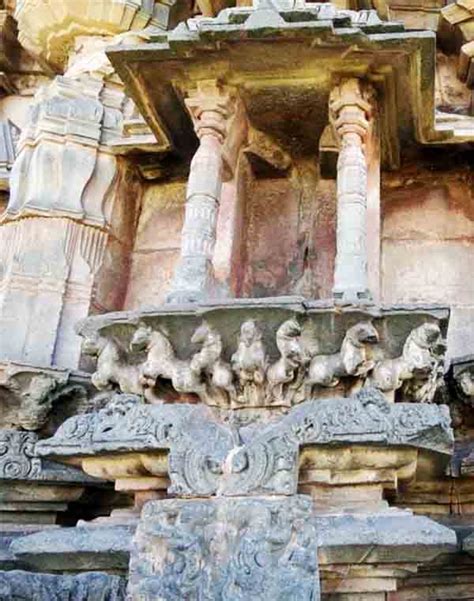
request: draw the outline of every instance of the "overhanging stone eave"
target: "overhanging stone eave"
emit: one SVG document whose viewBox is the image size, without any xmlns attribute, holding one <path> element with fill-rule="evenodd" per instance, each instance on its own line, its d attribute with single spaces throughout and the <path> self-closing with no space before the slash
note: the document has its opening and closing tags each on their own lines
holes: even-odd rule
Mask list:
<svg viewBox="0 0 474 601">
<path fill-rule="evenodd" d="M 210 68 L 210 76 L 215 76 L 234 86 L 249 85 L 258 80 L 258 73 L 249 69 L 245 64 L 246 48 L 250 43 L 252 50 L 246 65 L 256 61 L 253 56 L 256 49 L 265 47 L 267 43 L 298 46 L 312 44 L 313 61 L 321 57 L 339 59 L 328 80 L 342 76 L 353 75 L 371 79 L 381 92 L 383 100 L 382 113 L 384 136 L 383 163 L 386 168 L 396 168 L 398 164 L 400 123 L 396 90 L 403 87 L 400 74 L 401 66 L 408 58 L 416 83 L 411 86 L 412 103 L 407 103 L 404 110 L 408 111 L 405 121 L 412 121 L 412 138 L 424 143 L 441 142 L 450 138 L 450 131 L 439 132 L 435 127 L 434 87 L 435 35 L 431 31 L 365 34 L 361 32 L 342 35 L 334 33 L 316 45 L 307 35 L 286 36 L 282 39 L 270 37 L 226 39 L 221 30 L 219 40 L 205 40 L 158 42 L 125 47 L 109 47 L 108 55 L 150 127 L 158 135 L 166 132 L 170 145 L 181 155 L 189 156 L 188 147 L 195 148 L 196 138 L 184 105 L 177 97 L 194 85 L 192 78 L 203 77 L 210 54 L 218 52 Z M 288 78 L 284 85 L 294 86 L 303 69 L 298 65 L 294 80 Z M 262 74 L 267 82 L 271 80 L 267 63 L 262 61 Z M 366 59 L 361 68 L 360 63 L 363 54 L 375 56 Z M 172 104 L 181 108 L 170 113 L 169 108 Z M 199 75 L 192 75 L 193 66 L 199 71 Z M 185 82 L 181 81 L 180 71 L 185 73 Z M 315 88 L 317 88 L 320 78 L 315 76 Z M 235 58 L 236 48 L 239 53 L 239 62 Z M 154 68 L 143 66 L 152 63 Z M 344 60 L 340 59 L 344 48 Z M 182 89 L 177 92 L 176 83 Z"/>
</svg>

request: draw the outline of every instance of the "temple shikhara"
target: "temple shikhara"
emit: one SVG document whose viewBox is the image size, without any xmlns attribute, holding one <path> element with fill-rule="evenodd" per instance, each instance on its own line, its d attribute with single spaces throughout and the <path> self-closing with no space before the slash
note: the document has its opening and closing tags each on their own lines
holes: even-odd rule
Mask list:
<svg viewBox="0 0 474 601">
<path fill-rule="evenodd" d="M 0 0 L 0 601 L 474 601 L 474 0 Z"/>
</svg>

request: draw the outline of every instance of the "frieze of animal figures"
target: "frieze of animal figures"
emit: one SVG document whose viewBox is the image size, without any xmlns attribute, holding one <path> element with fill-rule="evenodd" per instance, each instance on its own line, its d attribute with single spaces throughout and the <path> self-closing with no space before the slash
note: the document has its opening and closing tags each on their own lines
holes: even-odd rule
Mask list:
<svg viewBox="0 0 474 601">
<path fill-rule="evenodd" d="M 223 339 L 217 328 L 204 321 L 191 336 L 189 348 L 196 349 L 189 359 L 180 358 L 176 352 L 171 337 L 164 327 L 153 328 L 140 322 L 127 345 L 113 336 L 107 337 L 96 335 L 86 339 L 85 350 L 97 356 L 97 368 L 91 379 L 99 390 L 116 390 L 126 393 L 142 395 L 152 404 L 162 401 L 157 389 L 166 384 L 185 400 L 201 401 L 210 406 L 225 409 L 289 408 L 309 398 L 328 396 L 327 389 L 343 386 L 349 394 L 367 385 L 381 390 L 389 400 L 394 400 L 396 391 L 401 390 L 403 401 L 432 402 L 443 374 L 444 347 L 439 324 L 429 321 L 413 329 L 406 339 L 400 357 L 387 357 L 381 344 L 379 332 L 370 320 L 360 321 L 346 330 L 339 352 L 328 354 L 320 354 L 309 349 L 318 346 L 317 341 L 311 346 L 303 337 L 301 324 L 294 317 L 277 326 L 274 336 L 277 357 L 270 355 L 260 326 L 253 318 L 243 322 L 232 354 L 224 348 Z"/>
</svg>

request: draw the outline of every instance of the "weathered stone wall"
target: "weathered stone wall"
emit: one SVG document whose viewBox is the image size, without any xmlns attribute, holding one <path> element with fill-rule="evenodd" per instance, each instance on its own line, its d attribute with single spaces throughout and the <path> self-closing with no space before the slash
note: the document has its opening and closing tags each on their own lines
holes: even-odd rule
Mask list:
<svg viewBox="0 0 474 601">
<path fill-rule="evenodd" d="M 135 242 L 131 256 L 131 266 L 127 292 L 124 305 L 124 309 L 134 309 L 142 306 L 159 304 L 165 301 L 169 288 L 174 268 L 178 260 L 181 241 L 181 232 L 184 216 L 185 182 L 178 182 L 160 183 L 148 185 L 144 191 L 135 236 Z"/>
<path fill-rule="evenodd" d="M 453 356 L 464 354 L 466 348 L 474 343 L 473 303 L 474 291 L 472 268 L 474 261 L 474 215 L 472 203 L 473 176 L 470 166 L 472 155 L 468 153 L 449 156 L 447 150 L 442 157 L 433 152 L 410 161 L 397 173 L 384 174 L 382 186 L 383 217 L 382 240 L 382 266 L 383 300 L 387 303 L 432 302 L 447 303 L 453 307 L 453 320 L 451 324 L 449 353 Z"/>
</svg>

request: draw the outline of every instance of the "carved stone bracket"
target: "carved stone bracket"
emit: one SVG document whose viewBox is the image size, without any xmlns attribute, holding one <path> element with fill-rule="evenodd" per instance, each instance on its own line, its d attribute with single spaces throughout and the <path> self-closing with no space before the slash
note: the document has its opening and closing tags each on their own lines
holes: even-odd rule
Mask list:
<svg viewBox="0 0 474 601">
<path fill-rule="evenodd" d="M 333 444 L 364 444 L 395 445 L 422 448 L 449 454 L 453 441 L 448 409 L 444 406 L 423 404 L 389 403 L 381 393 L 373 389 L 365 389 L 349 399 L 338 398 L 304 402 L 276 421 L 252 423 L 242 427 L 220 420 L 205 406 L 184 404 L 166 405 L 146 405 L 138 397 L 118 395 L 110 405 L 99 412 L 70 418 L 56 431 L 55 437 L 37 442 L 36 453 L 40 456 L 53 456 L 58 458 L 97 456 L 93 461 L 109 462 L 110 468 L 104 467 L 104 473 L 120 474 L 120 464 L 114 472 L 112 453 L 154 453 L 155 459 L 142 459 L 138 472 L 125 471 L 123 475 L 143 474 L 143 467 L 149 474 L 167 476 L 162 467 L 157 471 L 152 467 L 164 465 L 158 454 L 168 454 L 168 471 L 171 482 L 170 493 L 182 496 L 272 494 L 295 495 L 298 481 L 298 460 L 300 447 Z M 89 460 L 83 459 L 83 467 L 87 472 Z"/>
<path fill-rule="evenodd" d="M 84 373 L 51 368 L 42 368 L 11 362 L 0 364 L 0 428 L 21 428 L 27 430 L 40 430 L 48 423 L 52 409 L 56 405 L 57 412 L 67 415 L 69 413 L 58 407 L 65 399 L 74 400 L 76 411 L 79 407 L 78 402 L 85 401 L 91 388 L 89 376 Z"/>
</svg>

